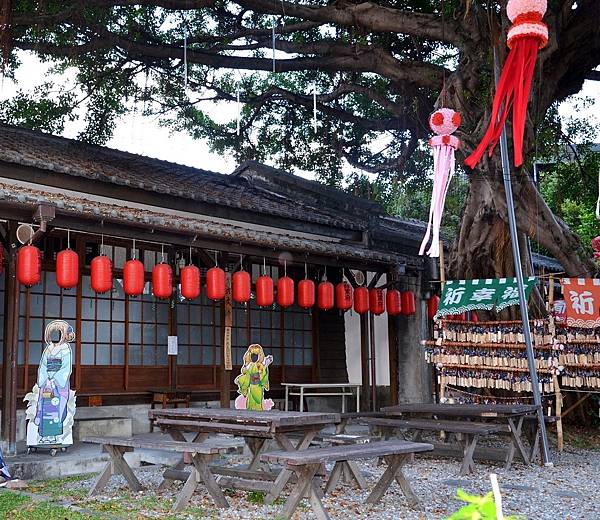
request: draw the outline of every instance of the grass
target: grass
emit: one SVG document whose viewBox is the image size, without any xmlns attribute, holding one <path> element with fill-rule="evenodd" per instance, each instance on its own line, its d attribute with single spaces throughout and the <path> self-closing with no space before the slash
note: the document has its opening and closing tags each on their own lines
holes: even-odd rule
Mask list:
<svg viewBox="0 0 600 520">
<path fill-rule="evenodd" d="M 84 480 L 87 476 L 71 476 L 66 478 L 43 480 L 45 481 L 32 481 L 29 487 L 29 491 L 33 493 L 43 494 L 55 499 L 72 499 L 76 500 L 85 498 L 88 494 L 88 490 L 84 488 L 69 489 L 69 484 Z"/>
<path fill-rule="evenodd" d="M 0 493 L 0 514 L 3 519 L 10 520 L 100 520 L 105 518 L 102 516 L 91 514 L 81 513 L 48 501 L 44 501 L 38 502 L 25 495 L 15 492 L 5 491 Z"/>
</svg>

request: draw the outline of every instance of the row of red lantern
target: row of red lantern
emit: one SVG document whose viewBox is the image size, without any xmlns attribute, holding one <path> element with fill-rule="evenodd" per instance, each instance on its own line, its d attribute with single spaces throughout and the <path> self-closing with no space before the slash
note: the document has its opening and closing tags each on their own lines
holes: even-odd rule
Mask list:
<svg viewBox="0 0 600 520">
<path fill-rule="evenodd" d="M 329 281 L 320 282 L 315 291 L 315 282 L 306 278 L 298 283 L 298 306 L 307 309 L 316 305 L 322 310 L 329 310 L 336 306 L 339 310 L 346 311 L 352 308 L 361 315 L 369 311 L 378 316 L 387 310 L 390 315 L 414 315 L 416 311 L 415 296 L 411 291 L 401 292 L 395 289 L 389 289 L 384 293 L 384 289 L 359 287 L 354 290 L 347 282 L 339 282 L 336 287 Z M 30 287 L 40 282 L 41 276 L 41 253 L 35 246 L 29 245 L 19 249 L 17 264 L 17 276 L 20 283 Z M 79 279 L 79 257 L 73 250 L 67 249 L 57 253 L 56 266 L 56 280 L 59 287 L 66 289 L 75 287 Z M 91 288 L 99 294 L 111 290 L 113 282 L 112 263 L 108 257 L 102 255 L 94 258 L 91 263 Z M 139 260 L 131 259 L 126 262 L 123 268 L 123 287 L 127 296 L 138 296 L 143 293 L 145 282 L 144 264 Z M 162 299 L 171 297 L 173 290 L 173 274 L 171 266 L 165 263 L 155 265 L 152 274 L 152 291 L 155 297 Z M 200 294 L 201 281 L 200 270 L 195 266 L 189 265 L 182 268 L 180 273 L 181 295 L 187 299 L 196 299 Z M 219 301 L 225 297 L 226 289 L 225 272 L 216 266 L 208 270 L 206 277 L 208 299 Z M 232 299 L 239 303 L 249 303 L 251 292 L 251 277 L 247 271 L 241 270 L 232 275 Z M 256 284 L 256 301 L 259 306 L 268 307 L 274 304 L 274 284 L 272 278 L 265 275 L 258 277 Z M 294 280 L 285 276 L 277 280 L 277 304 L 285 308 L 294 304 Z"/>
</svg>

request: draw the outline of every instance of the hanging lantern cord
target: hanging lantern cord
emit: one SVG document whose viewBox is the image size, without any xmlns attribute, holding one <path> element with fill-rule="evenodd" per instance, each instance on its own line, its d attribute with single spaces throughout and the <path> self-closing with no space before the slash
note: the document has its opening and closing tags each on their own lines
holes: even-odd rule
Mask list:
<svg viewBox="0 0 600 520">
<path fill-rule="evenodd" d="M 324 281 L 327 281 L 327 267 L 325 264 L 324 269 Z M 343 277 L 343 273 L 342 271 L 342 275 Z"/>
<path fill-rule="evenodd" d="M 70 249 L 70 229 L 67 229 L 67 249 Z"/>
<path fill-rule="evenodd" d="M 266 259 L 267 258 L 263 257 L 263 275 L 266 275 Z"/>
<path fill-rule="evenodd" d="M 189 262 L 191 266 L 193 262 L 192 261 L 192 248 L 190 245 L 189 252 Z"/>
<path fill-rule="evenodd" d="M 284 260 L 284 277 L 287 277 L 287 262 L 288 261 Z"/>
<path fill-rule="evenodd" d="M 135 239 L 133 239 L 132 252 L 132 259 L 136 259 L 136 243 Z"/>
<path fill-rule="evenodd" d="M 307 264 L 305 261 L 305 279 L 309 279 L 308 278 Z"/>
<path fill-rule="evenodd" d="M 101 241 L 100 254 L 103 255 L 104 253 L 104 236 L 102 233 L 101 237 Z"/>
<path fill-rule="evenodd" d="M 161 244 L 161 263 L 165 263 L 164 248 L 164 244 Z"/>
<path fill-rule="evenodd" d="M 244 270 L 243 261 L 243 254 L 240 253 L 240 270 L 242 271 Z"/>
<path fill-rule="evenodd" d="M 218 253 L 215 249 L 214 253 L 215 255 L 215 267 L 218 267 Z"/>
</svg>

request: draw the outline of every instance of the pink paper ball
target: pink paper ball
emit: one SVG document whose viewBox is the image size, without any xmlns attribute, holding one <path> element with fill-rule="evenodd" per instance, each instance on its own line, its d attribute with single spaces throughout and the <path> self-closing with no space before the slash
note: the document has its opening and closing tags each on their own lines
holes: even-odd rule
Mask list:
<svg viewBox="0 0 600 520">
<path fill-rule="evenodd" d="M 543 16 L 547 9 L 547 0 L 509 0 L 506 9 L 508 18 L 512 23 L 520 15 L 528 13 L 538 13 Z"/>
<path fill-rule="evenodd" d="M 596 236 L 598 237 L 593 238 L 591 242 L 592 247 L 594 251 L 600 251 L 600 236 Z"/>
<path fill-rule="evenodd" d="M 452 109 L 446 108 L 441 108 L 436 111 L 430 116 L 429 123 L 432 130 L 439 135 L 447 135 L 453 133 L 460 126 L 461 120 L 460 114 Z"/>
</svg>

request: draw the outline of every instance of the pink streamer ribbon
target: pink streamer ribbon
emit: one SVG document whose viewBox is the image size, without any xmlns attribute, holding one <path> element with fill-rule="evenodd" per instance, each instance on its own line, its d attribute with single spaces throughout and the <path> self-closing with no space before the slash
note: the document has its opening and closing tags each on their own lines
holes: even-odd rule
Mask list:
<svg viewBox="0 0 600 520">
<path fill-rule="evenodd" d="M 449 185 L 455 171 L 455 162 L 454 147 L 444 144 L 433 147 L 434 167 L 434 179 L 428 224 L 426 233 L 421 244 L 419 255 L 423 254 L 431 236 L 431 244 L 426 254 L 431 257 L 439 257 L 440 226 Z"/>
</svg>

